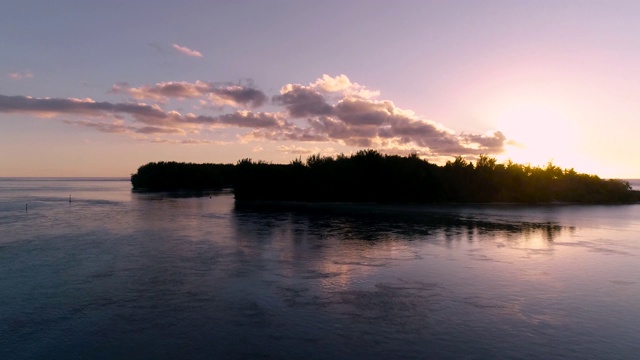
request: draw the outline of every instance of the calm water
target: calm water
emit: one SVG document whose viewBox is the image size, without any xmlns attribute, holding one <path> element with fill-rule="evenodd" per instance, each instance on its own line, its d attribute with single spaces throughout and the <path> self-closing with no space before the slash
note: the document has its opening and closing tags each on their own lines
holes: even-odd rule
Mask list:
<svg viewBox="0 0 640 360">
<path fill-rule="evenodd" d="M 640 346 L 640 206 L 408 206 L 301 205 L 265 208 L 236 206 L 230 193 L 199 194 L 204 196 L 132 193 L 128 181 L 0 179 L 0 359 L 263 359 L 428 359 L 638 359 Z"/>
</svg>

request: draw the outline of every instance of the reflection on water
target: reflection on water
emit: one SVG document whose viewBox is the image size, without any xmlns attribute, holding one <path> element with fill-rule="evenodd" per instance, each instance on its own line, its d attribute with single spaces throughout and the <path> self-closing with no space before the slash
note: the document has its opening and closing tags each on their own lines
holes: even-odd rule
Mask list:
<svg viewBox="0 0 640 360">
<path fill-rule="evenodd" d="M 284 226 L 292 216 L 296 217 L 295 221 L 311 231 L 315 235 L 338 232 L 341 237 L 348 238 L 354 237 L 374 241 L 380 238 L 396 235 L 410 238 L 428 236 L 438 238 L 443 235 L 448 241 L 463 240 L 472 241 L 480 235 L 492 235 L 511 236 L 527 239 L 542 234 L 550 241 L 561 233 L 563 226 L 550 221 L 537 221 L 537 219 L 526 219 L 526 213 L 530 208 L 509 206 L 472 208 L 458 205 L 429 206 L 336 204 L 241 204 L 235 204 L 234 213 L 237 218 L 252 220 L 252 214 L 261 217 L 271 215 L 272 226 Z M 564 230 L 575 231 L 575 226 L 569 226 Z M 514 209 L 521 212 L 520 216 L 513 213 Z"/>
<path fill-rule="evenodd" d="M 362 358 L 511 359 L 532 358 L 631 359 L 636 356 L 640 318 L 640 282 L 637 259 L 640 252 L 640 206 L 381 206 L 338 204 L 235 204 L 231 193 L 172 194 L 131 192 L 128 183 L 58 183 L 55 190 L 36 182 L 10 186 L 0 183 L 0 217 L 3 233 L 0 239 L 0 289 L 0 359 L 54 358 L 288 358 L 345 359 Z M 24 212 L 24 198 L 35 205 Z"/>
</svg>

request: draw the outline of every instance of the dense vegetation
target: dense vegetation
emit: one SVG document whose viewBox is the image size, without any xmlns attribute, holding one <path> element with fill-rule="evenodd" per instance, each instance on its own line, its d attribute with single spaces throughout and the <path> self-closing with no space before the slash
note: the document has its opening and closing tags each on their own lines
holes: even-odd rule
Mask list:
<svg viewBox="0 0 640 360">
<path fill-rule="evenodd" d="M 217 189 L 233 186 L 234 165 L 230 164 L 203 164 L 168 162 L 159 162 L 155 163 L 149 163 L 140 167 L 137 172 L 131 176 L 131 181 L 134 189 L 140 189 L 156 191 L 194 190 Z"/>
<path fill-rule="evenodd" d="M 142 166 L 132 177 L 133 187 L 157 190 L 196 189 L 211 189 L 233 186 L 236 200 L 278 200 L 400 203 L 465 202 L 507 202 L 530 203 L 565 202 L 592 203 L 624 203 L 640 201 L 640 191 L 631 191 L 628 183 L 620 180 L 606 180 L 594 175 L 577 173 L 572 169 L 562 169 L 550 163 L 545 167 L 537 167 L 509 162 L 499 165 L 495 159 L 482 154 L 475 164 L 458 157 L 442 167 L 421 159 L 416 154 L 405 157 L 393 155 L 383 155 L 374 150 L 362 150 L 351 156 L 323 157 L 319 155 L 310 156 L 305 162 L 296 160 L 286 165 L 252 161 L 248 159 L 241 160 L 235 165 L 212 164 L 152 163 Z"/>
</svg>

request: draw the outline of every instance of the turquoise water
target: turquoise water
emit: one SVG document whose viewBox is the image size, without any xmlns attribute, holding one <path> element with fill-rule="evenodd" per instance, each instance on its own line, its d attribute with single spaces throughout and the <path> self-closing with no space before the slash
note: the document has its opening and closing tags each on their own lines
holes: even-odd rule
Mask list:
<svg viewBox="0 0 640 360">
<path fill-rule="evenodd" d="M 606 206 L 408 206 L 319 205 L 238 206 L 229 192 L 168 194 L 133 193 L 127 180 L 0 179 L 0 359 L 144 359 L 274 358 L 279 359 L 416 359 L 636 359 L 640 349 L 640 205 Z"/>
</svg>

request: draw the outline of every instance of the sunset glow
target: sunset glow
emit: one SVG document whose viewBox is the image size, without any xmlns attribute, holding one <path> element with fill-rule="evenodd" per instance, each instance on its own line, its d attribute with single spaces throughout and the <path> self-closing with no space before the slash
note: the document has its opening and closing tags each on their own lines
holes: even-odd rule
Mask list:
<svg viewBox="0 0 640 360">
<path fill-rule="evenodd" d="M 506 152 L 502 155 L 520 163 L 529 163 L 537 165 L 543 164 L 549 161 L 557 161 L 570 164 L 577 160 L 577 148 L 579 144 L 580 134 L 579 127 L 572 123 L 571 119 L 559 110 L 533 103 L 525 104 L 516 105 L 508 108 L 501 114 L 496 117 L 496 123 L 508 135 L 510 142 L 506 147 Z"/>
<path fill-rule="evenodd" d="M 421 157 L 440 164 L 459 155 L 473 161 L 482 153 L 523 164 L 542 165 L 550 161 L 560 166 L 609 177 L 640 178 L 636 134 L 640 133 L 638 101 L 640 50 L 636 36 L 640 26 L 632 14 L 640 12 L 640 3 L 632 1 L 598 3 L 541 1 L 537 2 L 446 2 L 408 1 L 400 4 L 381 2 L 327 2 L 313 3 L 251 1 L 231 4 L 162 1 L 150 12 L 143 4 L 131 4 L 124 13 L 116 5 L 88 1 L 77 7 L 61 5 L 51 10 L 44 0 L 0 4 L 0 37 L 6 50 L 0 56 L 0 176 L 127 176 L 149 161 L 233 162 L 246 157 L 281 163 L 316 153 L 334 155 L 372 148 L 388 154 L 418 153 Z"/>
</svg>

